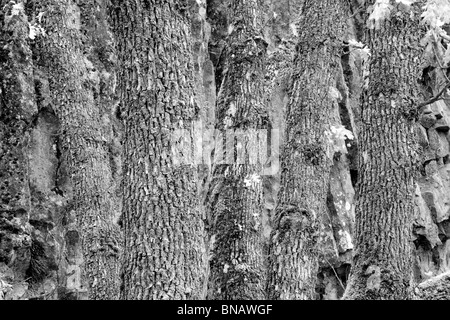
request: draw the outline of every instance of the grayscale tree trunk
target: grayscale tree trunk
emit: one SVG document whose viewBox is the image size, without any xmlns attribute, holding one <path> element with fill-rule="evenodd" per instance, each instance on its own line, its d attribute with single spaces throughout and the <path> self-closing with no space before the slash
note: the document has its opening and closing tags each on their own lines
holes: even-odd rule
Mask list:
<svg viewBox="0 0 450 320">
<path fill-rule="evenodd" d="M 419 2 L 411 6 L 411 12 L 395 8 L 388 19 L 382 21 L 377 29 L 366 28 L 363 41 L 371 51 L 366 68 L 367 74 L 361 100 L 362 111 L 359 132 L 359 145 L 358 164 L 359 178 L 356 197 L 356 220 L 354 262 L 344 299 L 408 299 L 412 297 L 412 265 L 413 261 L 412 236 L 414 181 L 417 164 L 417 159 L 413 128 L 417 106 L 420 101 L 421 51 L 419 43 L 423 35 L 423 28 L 420 24 Z M 375 1 L 366 1 L 365 10 Z"/>
<path fill-rule="evenodd" d="M 204 237 L 204 225 L 199 194 L 198 174 L 195 161 L 178 162 L 172 151 L 177 150 L 189 156 L 193 141 L 198 138 L 194 134 L 194 122 L 199 119 L 200 112 L 195 91 L 195 76 L 190 22 L 185 1 L 149 1 L 138 0 L 134 1 L 113 1 L 112 13 L 118 53 L 118 85 L 121 112 L 125 126 L 123 167 L 123 217 L 125 242 L 124 246 L 123 287 L 121 295 L 123 299 L 147 300 L 152 299 L 203 299 L 203 287 L 206 264 Z M 188 140 L 186 148 L 172 138 L 176 130 L 184 130 L 183 138 Z"/>
<path fill-rule="evenodd" d="M 4 55 L 6 67 L 1 70 L 14 86 L 4 82 L 6 93 L 12 88 L 16 92 L 2 98 L 7 103 L 1 112 L 6 126 L 17 130 L 15 146 L 10 150 L 14 156 L 17 168 L 15 182 L 23 184 L 10 189 L 19 191 L 21 196 L 14 194 L 12 199 L 21 203 L 6 203 L 6 212 L 16 212 L 17 218 L 26 220 L 27 230 L 22 236 L 22 242 L 32 240 L 28 247 L 13 249 L 23 256 L 22 267 L 28 270 L 23 280 L 29 284 L 27 298 L 92 299 L 117 299 L 119 295 L 119 277 L 121 246 L 121 236 L 117 220 L 120 209 L 116 188 L 117 176 L 113 175 L 111 146 L 114 138 L 111 121 L 111 85 L 113 74 L 111 61 L 107 61 L 107 51 L 112 52 L 112 40 L 107 27 L 104 2 L 100 1 L 49 1 L 26 1 L 7 4 L 6 9 L 9 21 L 3 29 L 2 40 L 9 44 L 1 47 L 13 53 Z M 18 267 L 10 266 L 18 272 L 23 272 Z M 8 70 L 16 70 L 9 76 Z M 9 28 L 13 31 L 8 37 Z"/>
<path fill-rule="evenodd" d="M 298 25 L 298 38 L 290 98 L 285 116 L 286 126 L 284 147 L 281 152 L 281 183 L 269 247 L 269 264 L 267 290 L 269 299 L 281 299 L 286 300 L 315 298 L 315 285 L 318 269 L 318 235 L 320 216 L 326 214 L 326 199 L 329 175 L 331 169 L 333 156 L 325 133 L 330 130 L 330 118 L 334 102 L 332 93 L 335 83 L 343 44 L 346 19 L 348 14 L 347 1 L 305 1 L 301 13 L 302 17 Z"/>
<path fill-rule="evenodd" d="M 229 13 L 230 19 L 229 33 L 225 47 L 225 72 L 217 99 L 216 116 L 216 126 L 217 132 L 213 173 L 208 196 L 208 205 L 211 223 L 210 229 L 212 246 L 211 253 L 208 298 L 221 300 L 264 299 L 265 267 L 263 252 L 262 223 L 263 199 L 262 178 L 267 152 L 266 148 L 268 133 L 270 128 L 264 91 L 264 73 L 267 45 L 262 34 L 263 18 L 259 0 L 244 1 L 231 1 Z"/>
</svg>

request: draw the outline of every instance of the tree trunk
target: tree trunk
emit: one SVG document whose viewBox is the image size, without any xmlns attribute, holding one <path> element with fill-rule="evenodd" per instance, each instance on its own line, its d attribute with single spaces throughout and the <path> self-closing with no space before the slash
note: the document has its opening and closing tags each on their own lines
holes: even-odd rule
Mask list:
<svg viewBox="0 0 450 320">
<path fill-rule="evenodd" d="M 407 299 L 411 297 L 412 271 L 412 232 L 414 181 L 416 161 L 413 127 L 420 89 L 419 84 L 421 72 L 421 52 L 419 42 L 423 34 L 420 24 L 420 2 L 411 7 L 411 13 L 395 7 L 389 19 L 382 21 L 378 29 L 366 28 L 364 43 L 369 47 L 371 55 L 368 61 L 364 89 L 362 95 L 361 127 L 359 129 L 359 145 L 358 164 L 359 178 L 357 190 L 354 262 L 344 299 Z M 366 9 L 376 1 L 366 1 Z"/>
<path fill-rule="evenodd" d="M 2 237 L 0 243 L 13 246 L 5 251 L 1 246 L 2 255 L 6 253 L 6 269 L 0 265 L 3 274 L 8 268 L 14 271 L 13 289 L 7 299 L 84 299 L 118 299 L 119 279 L 120 232 L 116 223 L 119 203 L 115 192 L 115 179 L 112 175 L 110 163 L 110 143 L 112 139 L 110 119 L 107 110 L 110 81 L 104 79 L 105 75 L 111 76 L 111 65 L 103 67 L 98 55 L 105 51 L 97 41 L 102 37 L 98 32 L 107 30 L 105 17 L 99 17 L 103 2 L 78 1 L 81 9 L 71 1 L 31 1 L 2 2 L 1 53 L 2 104 L 0 113 L 2 142 L 1 159 L 7 165 L 0 164 L 2 183 L 9 187 L 2 197 L 0 228 L 3 223 L 16 225 L 16 231 Z M 103 45 L 112 40 L 104 34 Z M 96 33 L 91 32 L 95 23 L 102 27 L 96 28 Z M 102 76 L 93 71 L 94 65 Z"/>
<path fill-rule="evenodd" d="M 13 12 L 13 7 L 5 1 L 0 1 L 0 5 L 3 10 L 0 14 L 0 267 L 0 281 L 5 277 L 7 268 L 12 271 L 11 282 L 15 280 L 24 280 L 31 261 L 31 251 L 32 241 L 29 220 L 32 207 L 28 180 L 29 164 L 28 152 L 31 139 L 30 135 L 33 119 L 37 112 L 37 107 L 34 97 L 34 85 L 32 53 L 28 43 L 28 23 L 24 10 Z M 1 281 L 0 285 L 0 299 L 8 295 Z"/>
<path fill-rule="evenodd" d="M 38 23 L 46 31 L 46 35 L 38 36 L 33 50 L 36 58 L 35 64 L 40 67 L 40 72 L 37 76 L 40 83 L 48 83 L 49 103 L 45 107 L 54 112 L 59 120 L 61 133 L 58 140 L 58 148 L 60 161 L 55 191 L 66 198 L 68 202 L 64 212 L 66 258 L 68 262 L 63 278 L 66 282 L 64 296 L 72 295 L 75 299 L 119 299 L 120 273 L 121 233 L 117 221 L 120 208 L 115 191 L 115 183 L 112 170 L 111 149 L 114 142 L 111 130 L 111 113 L 110 88 L 112 81 L 110 54 L 112 41 L 106 23 L 104 1 L 79 1 L 77 5 L 70 0 L 59 1 L 49 0 L 46 1 L 28 1 L 27 8 L 34 16 L 43 15 Z M 42 89 L 38 94 L 45 95 Z"/>
<path fill-rule="evenodd" d="M 172 150 L 184 152 L 188 158 L 194 139 L 194 122 L 200 117 L 194 87 L 195 79 L 191 33 L 186 1 L 163 0 L 131 1 L 113 1 L 113 18 L 119 58 L 119 77 L 118 86 L 120 94 L 121 112 L 125 126 L 124 149 L 123 212 L 125 240 L 125 251 L 122 299 L 203 299 L 203 285 L 206 266 L 204 238 L 204 226 L 199 197 L 197 167 L 191 162 L 179 163 Z M 187 147 L 181 147 L 171 136 L 177 130 L 182 131 Z"/>
<path fill-rule="evenodd" d="M 285 116 L 286 122 L 285 141 L 281 156 L 281 185 L 269 247 L 269 268 L 267 289 L 269 299 L 313 299 L 315 295 L 315 282 L 318 269 L 318 250 L 317 245 L 320 216 L 326 214 L 326 199 L 329 175 L 332 164 L 333 152 L 330 151 L 325 132 L 330 130 L 330 118 L 335 102 L 333 96 L 335 81 L 342 48 L 345 24 L 348 11 L 346 1 L 324 0 L 326 1 L 305 1 L 302 10 L 303 19 L 299 22 L 297 51 L 294 67 L 290 99 Z"/>
<path fill-rule="evenodd" d="M 212 223 L 211 228 L 212 246 L 208 298 L 225 300 L 246 299 L 264 299 L 265 272 L 263 254 L 262 221 L 263 200 L 261 176 L 265 164 L 260 161 L 266 158 L 267 131 L 269 127 L 264 90 L 264 71 L 266 56 L 266 43 L 262 37 L 262 14 L 257 0 L 243 1 L 238 0 L 231 3 L 230 17 L 232 17 L 226 47 L 226 70 L 218 97 L 216 112 L 216 128 L 219 134 L 216 138 L 216 145 L 212 179 L 209 193 Z"/>
</svg>

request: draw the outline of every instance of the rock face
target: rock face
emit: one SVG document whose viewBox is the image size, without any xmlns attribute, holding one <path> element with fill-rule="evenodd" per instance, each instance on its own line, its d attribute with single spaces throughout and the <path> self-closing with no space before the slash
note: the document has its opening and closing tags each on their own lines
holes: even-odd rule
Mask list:
<svg viewBox="0 0 450 320">
<path fill-rule="evenodd" d="M 425 107 L 420 116 L 419 132 L 418 137 L 423 151 L 421 161 L 423 165 L 416 192 L 417 216 L 414 228 L 415 242 L 417 252 L 416 275 L 418 279 L 424 280 L 450 270 L 450 243 L 448 239 L 450 235 L 450 178 L 449 145 L 450 137 L 449 133 L 450 107 L 441 100 L 429 106 Z"/>
</svg>

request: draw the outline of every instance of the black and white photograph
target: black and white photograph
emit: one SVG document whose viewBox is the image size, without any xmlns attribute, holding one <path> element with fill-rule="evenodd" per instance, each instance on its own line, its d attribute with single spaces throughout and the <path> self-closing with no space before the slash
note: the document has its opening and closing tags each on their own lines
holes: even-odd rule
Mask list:
<svg viewBox="0 0 450 320">
<path fill-rule="evenodd" d="M 450 0 L 0 0 L 0 301 L 0 310 L 11 300 L 154 300 L 142 307 L 167 317 L 229 318 L 254 315 L 277 318 L 312 308 L 317 312 L 348 313 L 352 305 L 331 305 L 323 300 L 450 300 Z M 120 305 L 101 304 L 111 312 Z"/>
</svg>

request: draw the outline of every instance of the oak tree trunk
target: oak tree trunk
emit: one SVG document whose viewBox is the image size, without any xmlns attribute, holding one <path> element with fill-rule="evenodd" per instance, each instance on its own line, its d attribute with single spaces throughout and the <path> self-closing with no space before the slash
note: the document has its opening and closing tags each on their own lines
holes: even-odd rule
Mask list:
<svg viewBox="0 0 450 320">
<path fill-rule="evenodd" d="M 318 234 L 320 215 L 326 215 L 326 199 L 329 175 L 333 158 L 325 133 L 330 130 L 330 119 L 333 108 L 333 92 L 342 48 L 347 12 L 347 1 L 305 1 L 301 13 L 303 17 L 299 22 L 297 50 L 294 66 L 290 98 L 285 116 L 286 123 L 285 140 L 281 155 L 281 183 L 269 247 L 269 264 L 267 290 L 269 299 L 315 299 L 315 283 L 318 270 Z"/>
<path fill-rule="evenodd" d="M 381 22 L 379 28 L 366 28 L 363 41 L 370 50 L 371 54 L 366 66 L 367 74 L 361 100 L 362 111 L 359 132 L 359 146 L 358 163 L 359 179 L 357 188 L 354 262 L 344 299 L 411 299 L 412 269 L 412 232 L 414 181 L 416 158 L 413 127 L 420 91 L 421 59 L 420 40 L 423 35 L 420 24 L 420 3 L 415 3 L 409 13 L 395 6 L 389 18 Z M 366 1 L 364 12 L 370 6 L 376 1 Z"/>
<path fill-rule="evenodd" d="M 229 29 L 232 33 L 227 37 L 226 50 L 226 72 L 217 98 L 216 117 L 216 128 L 219 134 L 216 138 L 215 157 L 209 195 L 210 203 L 212 245 L 208 294 L 208 299 L 264 299 L 265 270 L 264 265 L 262 231 L 263 192 L 261 177 L 266 156 L 267 131 L 269 127 L 264 90 L 264 73 L 267 45 L 262 36 L 262 14 L 258 0 L 242 1 L 231 1 L 230 15 L 231 21 Z"/>
<path fill-rule="evenodd" d="M 111 66 L 104 66 L 99 55 L 109 47 L 103 46 L 93 39 L 100 39 L 101 27 L 92 32 L 94 24 L 107 29 L 105 16 L 101 17 L 104 2 L 82 1 L 31 1 L 1 2 L 3 13 L 0 39 L 2 43 L 0 79 L 2 83 L 1 130 L 1 183 L 8 186 L 8 192 L 2 195 L 2 222 L 17 223 L 17 232 L 11 232 L 0 241 L 7 244 L 11 238 L 13 246 L 7 250 L 0 248 L 7 256 L 19 258 L 2 261 L 15 273 L 13 281 L 30 290 L 19 296 L 12 294 L 12 298 L 117 299 L 119 291 L 120 231 L 116 223 L 119 203 L 115 192 L 115 178 L 112 174 L 110 145 L 112 137 L 108 107 L 110 90 L 101 87 L 110 85 L 105 75 L 111 76 Z M 106 33 L 103 44 L 112 40 Z"/>
<path fill-rule="evenodd" d="M 166 0 L 113 1 L 113 19 L 119 59 L 119 76 L 118 87 L 125 128 L 124 145 L 123 213 L 125 244 L 122 299 L 203 299 L 203 284 L 206 267 L 203 218 L 199 198 L 197 169 L 194 162 L 187 161 L 179 163 L 172 153 L 173 149 L 189 153 L 193 141 L 199 137 L 194 137 L 194 123 L 199 117 L 199 108 L 196 101 L 192 41 L 189 17 L 187 13 L 187 1 Z M 187 149 L 180 146 L 172 137 L 175 130 L 183 130 L 183 139 L 189 140 Z"/>
<path fill-rule="evenodd" d="M 105 17 L 98 13 L 105 12 L 105 4 L 101 1 L 78 1 L 76 5 L 72 0 L 48 0 L 44 1 L 28 1 L 27 10 L 34 16 L 43 15 L 42 19 L 37 20 L 41 27 L 46 31 L 46 35 L 37 37 L 33 50 L 39 72 L 36 77 L 41 85 L 40 94 L 44 95 L 48 92 L 48 104 L 40 107 L 52 109 L 59 121 L 61 130 L 58 140 L 58 145 L 60 161 L 55 191 L 67 198 L 68 204 L 64 210 L 65 240 L 67 265 L 66 296 L 71 292 L 76 299 L 118 299 L 120 282 L 119 274 L 122 236 L 117 221 L 119 210 L 118 198 L 115 192 L 115 182 L 112 171 L 111 154 L 112 135 L 109 121 L 111 112 L 110 89 L 112 78 L 111 61 L 108 60 L 112 43 Z M 91 24 L 98 24 L 93 35 Z"/>
</svg>

